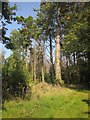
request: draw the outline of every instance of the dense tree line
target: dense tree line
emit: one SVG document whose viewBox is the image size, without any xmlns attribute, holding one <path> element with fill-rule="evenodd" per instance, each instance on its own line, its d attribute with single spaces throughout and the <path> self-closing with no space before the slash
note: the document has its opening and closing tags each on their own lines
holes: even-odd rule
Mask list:
<svg viewBox="0 0 90 120">
<path fill-rule="evenodd" d="M 89 21 L 90 17 L 89 15 L 90 13 L 90 9 L 89 2 L 59 2 L 41 2 L 40 5 L 40 9 L 38 10 L 34 10 L 37 14 L 37 18 L 35 19 L 31 16 L 24 18 L 23 16 L 17 17 L 19 16 L 15 16 L 14 20 L 18 23 L 16 24 L 21 24 L 22 26 L 20 29 L 12 31 L 9 38 L 8 37 L 7 41 L 4 33 L 3 41 L 6 45 L 7 48 L 11 49 L 13 53 L 10 57 L 5 60 L 3 55 L 2 77 L 2 81 L 4 86 L 4 91 L 6 90 L 7 91 L 14 96 L 19 96 L 23 97 L 27 87 L 31 86 L 34 82 L 34 84 L 41 82 L 47 82 L 53 84 L 59 85 L 61 86 L 65 84 L 89 84 L 88 78 L 89 72 L 88 70 L 89 66 L 90 56 L 89 58 L 90 48 L 89 50 L 90 25 Z M 13 20 L 13 17 L 9 17 L 12 15 L 11 12 L 6 14 L 5 9 L 7 8 L 6 6 L 4 10 L 3 8 L 3 14 L 4 18 L 8 20 L 8 19 Z M 9 7 L 12 11 L 16 9 L 16 4 L 15 6 L 11 8 Z"/>
</svg>

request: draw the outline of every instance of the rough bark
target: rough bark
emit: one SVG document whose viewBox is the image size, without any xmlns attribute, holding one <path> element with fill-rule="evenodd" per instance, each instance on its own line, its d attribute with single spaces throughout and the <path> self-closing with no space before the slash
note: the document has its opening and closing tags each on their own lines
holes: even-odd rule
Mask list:
<svg viewBox="0 0 90 120">
<path fill-rule="evenodd" d="M 51 36 L 49 36 L 50 42 L 50 75 L 51 83 L 54 83 L 54 67 L 53 62 L 52 49 L 52 41 Z"/>
<path fill-rule="evenodd" d="M 41 51 L 42 55 L 42 82 L 44 82 L 44 44 L 46 43 L 43 43 Z"/>
<path fill-rule="evenodd" d="M 55 74 L 56 74 L 56 82 L 57 84 L 61 84 L 62 78 L 61 78 L 61 66 L 60 66 L 60 35 L 57 33 L 57 36 L 56 36 L 56 71 L 55 71 Z M 59 29 L 59 28 L 58 28 Z M 57 32 L 58 32 L 58 31 Z"/>
<path fill-rule="evenodd" d="M 39 81 L 40 83 L 41 79 L 41 74 L 40 76 L 41 72 L 41 42 L 42 41 L 38 40 L 38 51 L 37 64 L 37 78 Z"/>
<path fill-rule="evenodd" d="M 34 57 L 33 52 L 33 48 L 31 48 L 30 55 L 30 70 L 32 77 L 33 82 L 34 80 Z"/>
<path fill-rule="evenodd" d="M 44 66 L 42 64 L 42 82 L 44 82 Z"/>
<path fill-rule="evenodd" d="M 39 38 L 38 43 L 38 62 L 37 60 L 38 64 L 37 67 L 38 65 L 38 72 L 37 76 L 40 81 L 44 82 L 44 43 L 42 46 L 41 38 Z"/>
<path fill-rule="evenodd" d="M 60 8 L 58 2 L 57 5 L 57 24 L 56 37 L 56 72 L 55 70 L 56 78 L 56 84 L 58 84 L 62 85 L 63 83 L 61 75 L 61 70 L 60 57 Z"/>
<path fill-rule="evenodd" d="M 36 50 L 34 50 L 34 70 L 33 68 L 34 72 L 34 81 L 36 81 Z"/>
</svg>

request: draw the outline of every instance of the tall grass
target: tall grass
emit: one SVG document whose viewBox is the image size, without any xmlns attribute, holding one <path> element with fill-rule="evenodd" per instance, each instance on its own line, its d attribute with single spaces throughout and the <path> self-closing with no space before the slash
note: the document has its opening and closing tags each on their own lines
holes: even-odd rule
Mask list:
<svg viewBox="0 0 90 120">
<path fill-rule="evenodd" d="M 33 97 L 29 100 L 20 100 L 6 101 L 4 105 L 4 106 L 6 110 L 3 110 L 3 118 L 88 118 L 88 113 L 87 115 L 88 109 L 88 104 L 85 102 L 83 102 L 84 98 L 86 101 L 88 98 L 88 92 L 81 92 L 64 88 L 62 88 L 62 90 L 63 92 L 59 94 L 57 92 L 56 96 L 55 94 L 51 94 L 51 90 L 49 96 L 49 92 L 48 90 L 48 95 L 40 97 L 35 96 Z"/>
</svg>

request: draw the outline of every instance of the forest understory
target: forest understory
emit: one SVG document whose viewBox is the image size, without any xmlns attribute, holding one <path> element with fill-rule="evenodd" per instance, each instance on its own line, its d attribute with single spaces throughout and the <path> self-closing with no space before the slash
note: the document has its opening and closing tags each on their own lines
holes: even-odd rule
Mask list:
<svg viewBox="0 0 90 120">
<path fill-rule="evenodd" d="M 2 117 L 5 118 L 89 118 L 90 114 L 90 101 L 88 98 L 89 93 L 90 95 L 90 90 L 78 88 L 75 88 L 75 86 L 72 85 L 71 88 L 62 87 L 58 86 L 53 86 L 49 84 L 45 83 L 40 83 L 33 86 L 31 91 L 33 92 L 30 92 L 30 90 L 27 94 L 25 99 L 24 100 L 19 98 L 20 97 L 14 98 L 11 100 L 5 101 L 4 107 L 2 113 Z M 31 93 L 32 93 L 31 98 L 30 95 Z M 72 88 L 74 87 L 74 89 Z"/>
</svg>

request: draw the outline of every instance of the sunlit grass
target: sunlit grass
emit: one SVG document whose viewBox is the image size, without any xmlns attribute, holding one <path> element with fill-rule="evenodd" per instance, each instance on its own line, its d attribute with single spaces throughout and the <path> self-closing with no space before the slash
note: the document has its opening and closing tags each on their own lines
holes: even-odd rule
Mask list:
<svg viewBox="0 0 90 120">
<path fill-rule="evenodd" d="M 88 100 L 88 91 L 82 92 L 84 91 L 78 91 L 72 90 L 65 88 L 60 88 L 61 90 L 58 94 L 56 89 L 56 94 L 54 90 L 53 94 L 51 91 L 53 90 L 48 90 L 46 93 L 42 94 L 39 93 L 40 96 L 38 97 L 34 95 L 29 101 L 25 100 L 18 100 L 6 101 L 5 105 L 4 106 L 6 110 L 3 110 L 3 118 L 88 118 L 88 114 L 86 114 L 88 111 L 88 105 L 87 103 L 82 101 L 83 99 Z"/>
</svg>

